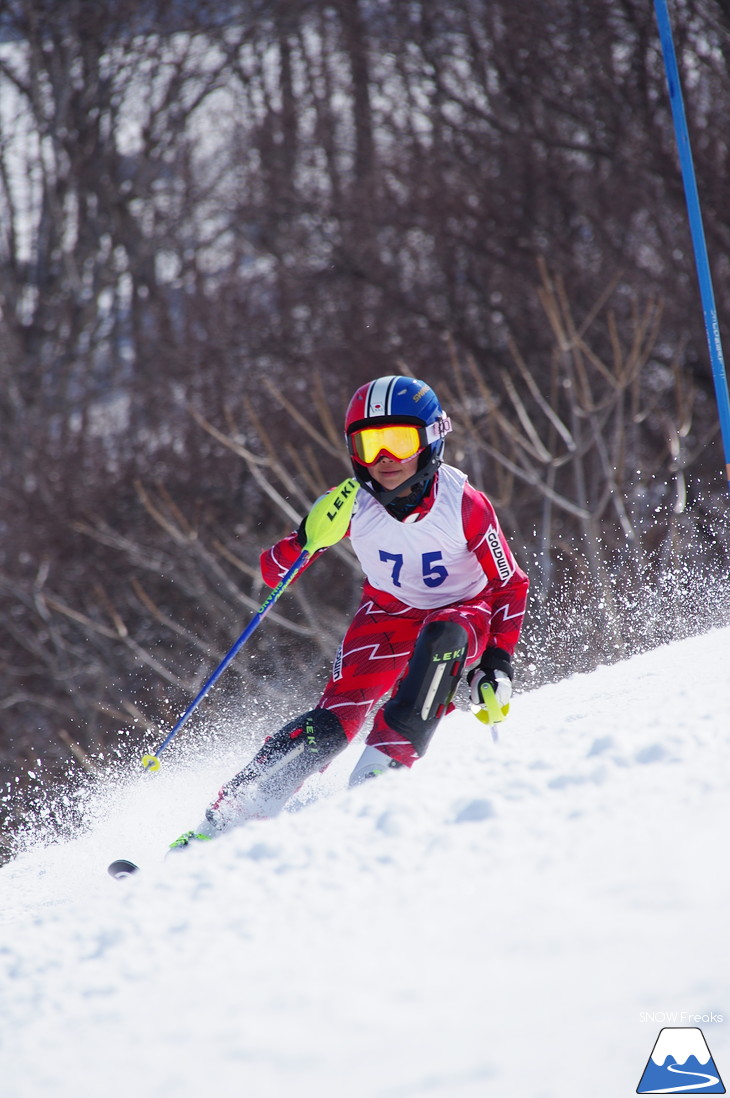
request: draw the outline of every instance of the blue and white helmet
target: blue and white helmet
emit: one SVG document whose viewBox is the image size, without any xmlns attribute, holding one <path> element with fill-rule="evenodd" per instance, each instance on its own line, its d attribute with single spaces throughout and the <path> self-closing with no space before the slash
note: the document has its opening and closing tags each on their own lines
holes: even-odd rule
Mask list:
<svg viewBox="0 0 730 1098">
<path fill-rule="evenodd" d="M 345 435 L 356 479 L 386 505 L 391 501 L 385 497 L 391 495 L 374 483 L 368 471 L 368 465 L 374 463 L 377 443 L 371 445 L 370 454 L 362 448 L 362 440 L 367 438 L 368 429 L 379 429 L 394 425 L 412 426 L 418 430 L 418 442 L 409 454 L 393 453 L 385 440 L 381 451 L 400 459 L 418 453 L 419 459 L 416 473 L 396 490 L 400 494 L 405 487 L 425 491 L 443 458 L 445 436 L 451 429 L 451 424 L 432 388 L 423 381 L 406 376 L 388 375 L 377 379 L 359 388 L 351 399 L 345 418 Z"/>
</svg>

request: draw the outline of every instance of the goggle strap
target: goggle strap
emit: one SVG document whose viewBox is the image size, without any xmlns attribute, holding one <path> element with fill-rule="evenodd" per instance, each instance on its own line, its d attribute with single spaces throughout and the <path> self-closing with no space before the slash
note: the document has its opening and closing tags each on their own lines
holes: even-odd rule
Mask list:
<svg viewBox="0 0 730 1098">
<path fill-rule="evenodd" d="M 428 425 L 425 429 L 426 440 L 430 443 L 437 441 L 444 438 L 446 434 L 450 433 L 452 429 L 452 425 L 449 417 L 444 414 L 432 424 Z"/>
</svg>

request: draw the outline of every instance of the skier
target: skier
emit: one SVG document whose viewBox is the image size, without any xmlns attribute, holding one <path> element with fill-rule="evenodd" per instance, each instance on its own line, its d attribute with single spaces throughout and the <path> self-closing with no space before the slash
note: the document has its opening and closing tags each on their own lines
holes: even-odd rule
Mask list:
<svg viewBox="0 0 730 1098">
<path fill-rule="evenodd" d="M 513 675 L 512 659 L 525 613 L 528 579 L 516 563 L 488 498 L 469 484 L 465 473 L 442 462 L 444 439 L 452 427 L 431 387 L 411 377 L 386 376 L 364 385 L 355 392 L 346 413 L 345 436 L 358 488 L 348 534 L 366 577 L 361 601 L 335 658 L 331 676 L 316 706 L 269 737 L 248 765 L 223 786 L 199 827 L 176 840 L 172 848 L 211 838 L 243 819 L 274 815 L 310 774 L 323 770 L 356 735 L 375 708 L 374 722 L 349 782 L 352 786 L 392 768 L 409 767 L 424 754 L 442 717 L 453 709 L 452 698 L 466 666 L 473 711 L 487 725 L 503 720 L 509 709 Z M 302 551 L 314 508 L 297 529 L 260 556 L 265 583 L 274 589 Z"/>
</svg>

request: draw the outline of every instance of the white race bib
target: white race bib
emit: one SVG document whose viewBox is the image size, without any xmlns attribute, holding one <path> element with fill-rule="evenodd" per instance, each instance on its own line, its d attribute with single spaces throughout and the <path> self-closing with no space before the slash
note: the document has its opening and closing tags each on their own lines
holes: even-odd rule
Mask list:
<svg viewBox="0 0 730 1098">
<path fill-rule="evenodd" d="M 474 597 L 487 585 L 487 578 L 475 555 L 468 550 L 463 528 L 462 499 L 467 476 L 449 465 L 440 465 L 434 503 L 430 511 L 416 522 L 402 522 L 392 517 L 383 506 L 364 490 L 359 491 L 350 529 L 351 542 L 370 585 L 418 609 L 437 608 Z"/>
</svg>

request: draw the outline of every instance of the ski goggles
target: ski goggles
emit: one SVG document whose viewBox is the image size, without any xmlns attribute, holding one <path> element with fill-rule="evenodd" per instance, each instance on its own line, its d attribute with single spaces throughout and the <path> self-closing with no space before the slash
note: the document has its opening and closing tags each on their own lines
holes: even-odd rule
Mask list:
<svg viewBox="0 0 730 1098">
<path fill-rule="evenodd" d="M 425 427 L 402 423 L 393 423 L 378 427 L 365 427 L 352 431 L 348 437 L 348 443 L 351 455 L 359 462 L 367 466 L 374 464 L 384 455 L 401 462 L 406 461 L 418 454 L 430 444 L 443 438 L 451 429 L 450 419 L 444 415 L 434 423 Z"/>
</svg>

